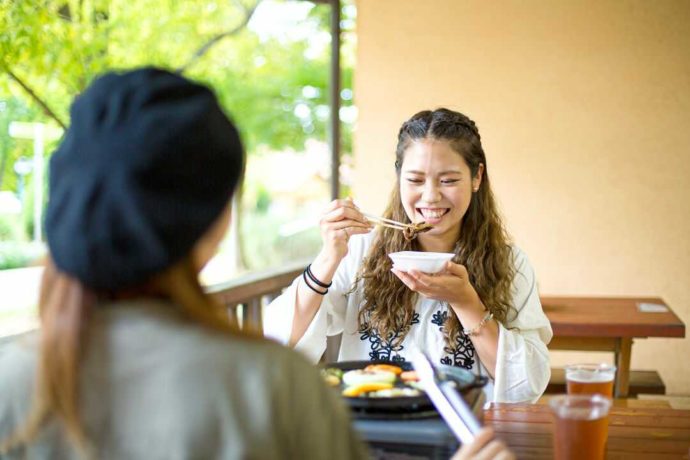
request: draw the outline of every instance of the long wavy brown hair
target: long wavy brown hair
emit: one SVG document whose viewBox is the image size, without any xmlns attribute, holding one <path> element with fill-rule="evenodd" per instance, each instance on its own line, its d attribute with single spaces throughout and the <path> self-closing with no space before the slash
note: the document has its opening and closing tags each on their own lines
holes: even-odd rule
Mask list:
<svg viewBox="0 0 690 460">
<path fill-rule="evenodd" d="M 474 122 L 463 114 L 443 108 L 435 110 L 418 112 L 403 124 L 399 130 L 395 165 L 397 180 L 384 216 L 397 221 L 411 223 L 403 207 L 400 194 L 400 174 L 405 153 L 412 142 L 429 139 L 446 141 L 467 163 L 474 178 L 480 173 L 480 165 L 484 165 L 483 176 L 479 190 L 473 193 L 469 207 L 461 222 L 460 236 L 455 245 L 453 261 L 466 267 L 471 282 L 485 306 L 504 326 L 510 312 L 516 310 L 511 304 L 511 284 L 515 275 L 509 238 L 504 228 L 491 190 L 486 159 L 478 130 Z M 360 330 L 371 332 L 375 331 L 391 345 L 396 345 L 402 342 L 412 323 L 417 294 L 405 286 L 391 271 L 392 263 L 387 255 L 392 252 L 421 249 L 416 240 L 406 241 L 401 232 L 382 226 L 377 232 L 369 252 L 364 260 L 356 281 L 363 283 L 364 302 L 358 317 Z M 447 344 L 451 347 L 463 329 L 456 315 L 450 312 L 443 327 Z"/>
<path fill-rule="evenodd" d="M 212 330 L 245 337 L 249 340 L 259 340 L 258 335 L 239 330 L 237 325 L 229 316 L 225 307 L 204 292 L 198 280 L 196 268 L 191 255 L 138 287 L 116 292 L 95 292 L 82 284 L 79 280 L 59 271 L 50 258 L 46 262 L 40 290 L 39 304 L 40 330 L 40 348 L 33 405 L 25 423 L 12 436 L 0 443 L 0 454 L 32 441 L 49 419 L 54 418 L 60 421 L 69 439 L 85 459 L 93 457 L 94 453 L 81 419 L 79 407 L 80 364 L 87 351 L 89 327 L 89 318 L 99 300 L 112 300 L 151 297 L 171 300 L 171 308 L 176 308 L 191 321 L 205 326 Z"/>
</svg>

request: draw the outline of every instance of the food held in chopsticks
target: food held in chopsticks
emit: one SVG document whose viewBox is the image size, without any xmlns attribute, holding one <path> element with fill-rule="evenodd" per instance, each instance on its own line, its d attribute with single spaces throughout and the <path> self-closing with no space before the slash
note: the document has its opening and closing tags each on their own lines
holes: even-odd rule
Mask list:
<svg viewBox="0 0 690 460">
<path fill-rule="evenodd" d="M 368 220 L 375 224 L 403 231 L 404 238 L 408 241 L 412 241 L 420 233 L 430 230 L 433 226 L 425 222 L 421 222 L 408 224 L 403 223 L 393 220 L 364 213 L 363 214 Z"/>
<path fill-rule="evenodd" d="M 403 231 L 403 236 L 407 241 L 411 241 L 416 238 L 417 234 L 425 232 L 430 230 L 433 226 L 425 222 L 418 222 L 420 223 L 415 223 L 410 227 L 405 228 Z"/>
</svg>

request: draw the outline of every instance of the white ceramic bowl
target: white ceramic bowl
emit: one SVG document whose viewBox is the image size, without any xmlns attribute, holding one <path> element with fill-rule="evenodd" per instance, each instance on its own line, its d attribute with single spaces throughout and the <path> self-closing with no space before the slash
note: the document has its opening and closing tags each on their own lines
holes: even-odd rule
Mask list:
<svg viewBox="0 0 690 460">
<path fill-rule="evenodd" d="M 393 268 L 403 271 L 408 271 L 411 269 L 415 269 L 421 272 L 428 273 L 437 273 L 443 269 L 447 261 L 451 260 L 454 255 L 453 253 L 421 252 L 422 251 L 405 251 L 388 254 L 393 262 Z"/>
</svg>

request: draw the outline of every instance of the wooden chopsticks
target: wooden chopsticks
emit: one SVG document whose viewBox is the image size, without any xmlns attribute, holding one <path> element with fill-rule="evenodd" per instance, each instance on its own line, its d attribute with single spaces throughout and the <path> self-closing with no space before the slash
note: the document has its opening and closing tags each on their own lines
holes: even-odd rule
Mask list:
<svg viewBox="0 0 690 460">
<path fill-rule="evenodd" d="M 385 218 L 368 214 L 366 212 L 361 214 L 373 223 L 383 226 L 387 227 L 401 230 L 410 229 L 416 229 L 416 224 L 405 224 L 400 222 Z"/>
</svg>

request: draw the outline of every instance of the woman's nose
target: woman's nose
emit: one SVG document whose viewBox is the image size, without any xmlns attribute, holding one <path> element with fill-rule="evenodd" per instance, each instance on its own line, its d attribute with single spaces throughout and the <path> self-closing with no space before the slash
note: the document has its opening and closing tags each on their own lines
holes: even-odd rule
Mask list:
<svg viewBox="0 0 690 460">
<path fill-rule="evenodd" d="M 433 203 L 441 200 L 440 188 L 432 181 L 427 181 L 424 187 L 422 195 L 423 200 L 428 203 Z"/>
</svg>

